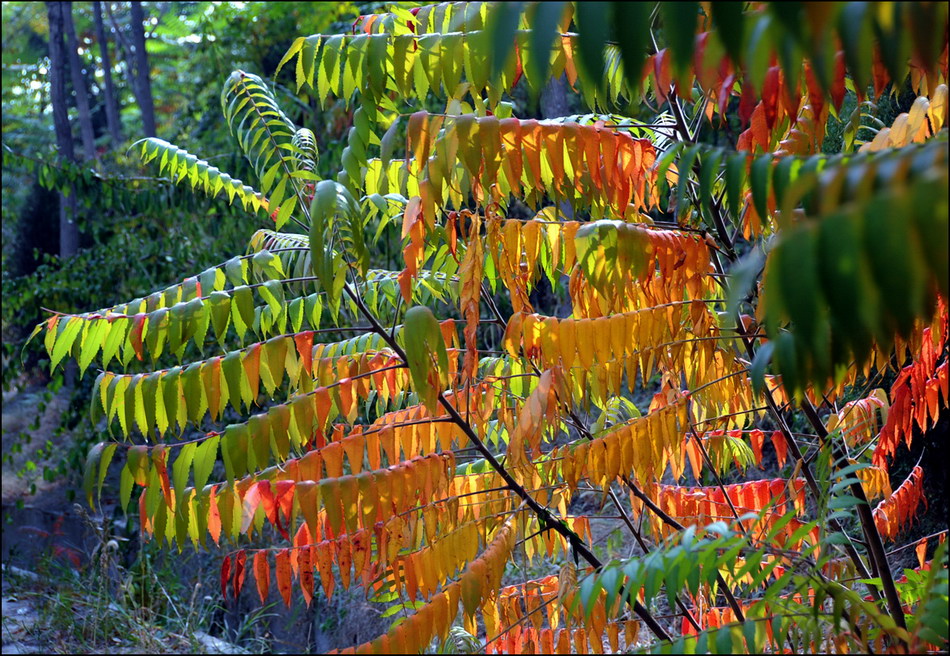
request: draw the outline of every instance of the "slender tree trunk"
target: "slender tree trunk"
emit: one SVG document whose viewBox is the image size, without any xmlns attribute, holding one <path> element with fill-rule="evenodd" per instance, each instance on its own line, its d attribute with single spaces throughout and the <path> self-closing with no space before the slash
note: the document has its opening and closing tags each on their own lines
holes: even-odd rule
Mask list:
<svg viewBox="0 0 950 656">
<path fill-rule="evenodd" d="M 85 78 L 82 72 L 82 62 L 78 53 L 79 46 L 72 14 L 72 3 L 61 3 L 61 10 L 67 45 L 67 55 L 76 102 L 85 161 L 96 160 L 95 139 L 89 103 L 89 94 Z"/>
<path fill-rule="evenodd" d="M 122 142 L 121 124 L 119 118 L 118 105 L 112 78 L 112 69 L 107 37 L 104 28 L 101 3 L 96 0 L 93 4 L 93 15 L 95 23 L 96 35 L 100 48 L 100 53 L 104 75 L 104 94 L 107 123 L 112 142 L 112 148 L 117 148 Z"/>
<path fill-rule="evenodd" d="M 47 7 L 50 33 L 49 46 L 51 100 L 55 130 L 60 160 L 70 164 L 75 161 L 72 133 L 69 122 L 66 99 L 66 59 L 63 38 L 64 24 L 62 2 L 47 2 Z M 75 222 L 75 193 L 68 197 L 60 193 L 60 257 L 65 258 L 73 256 L 78 249 L 78 228 Z"/>
<path fill-rule="evenodd" d="M 136 94 L 142 117 L 145 136 L 157 136 L 156 128 L 147 54 L 145 48 L 145 39 L 144 26 L 145 16 L 140 2 L 132 1 L 131 6 L 131 19 L 132 43 L 134 48 L 135 68 L 135 85 L 138 90 Z"/>
<path fill-rule="evenodd" d="M 541 92 L 539 101 L 542 118 L 553 118 L 569 115 L 569 107 L 567 91 L 568 84 L 566 74 L 562 74 L 560 78 L 552 78 Z"/>
</svg>

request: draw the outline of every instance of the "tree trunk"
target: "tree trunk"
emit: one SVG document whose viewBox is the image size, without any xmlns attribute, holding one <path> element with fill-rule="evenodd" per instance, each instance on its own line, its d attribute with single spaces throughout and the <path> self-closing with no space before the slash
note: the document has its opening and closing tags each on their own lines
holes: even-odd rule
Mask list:
<svg viewBox="0 0 950 656">
<path fill-rule="evenodd" d="M 69 122 L 66 99 L 66 60 L 63 41 L 64 22 L 62 2 L 46 2 L 47 6 L 50 33 L 49 46 L 51 100 L 56 137 L 60 160 L 67 164 L 75 161 L 72 133 Z M 71 257 L 78 249 L 78 228 L 75 222 L 75 214 L 76 206 L 74 193 L 68 197 L 60 193 L 60 257 L 65 258 Z"/>
<path fill-rule="evenodd" d="M 93 14 L 97 39 L 99 43 L 104 75 L 104 94 L 107 123 L 112 142 L 112 148 L 117 148 L 122 142 L 121 126 L 118 109 L 118 105 L 112 78 L 112 69 L 107 39 L 103 23 L 101 3 L 96 0 L 93 4 Z"/>
<path fill-rule="evenodd" d="M 568 84 L 566 74 L 562 74 L 560 78 L 551 78 L 542 91 L 540 97 L 540 112 L 545 119 L 566 116 L 569 114 L 569 107 L 567 91 Z"/>
<path fill-rule="evenodd" d="M 68 60 L 78 113 L 80 129 L 85 160 L 89 161 L 96 160 L 95 139 L 89 103 L 89 94 L 85 79 L 82 72 L 82 64 L 78 52 L 79 46 L 72 14 L 72 3 L 61 3 L 61 10 L 63 23 L 65 30 Z"/>
<path fill-rule="evenodd" d="M 132 1 L 131 6 L 131 20 L 132 42 L 134 48 L 136 97 L 140 108 L 145 136 L 150 137 L 157 136 L 154 112 L 154 107 L 149 76 L 149 67 L 145 44 L 144 22 L 145 16 L 140 2 Z"/>
</svg>

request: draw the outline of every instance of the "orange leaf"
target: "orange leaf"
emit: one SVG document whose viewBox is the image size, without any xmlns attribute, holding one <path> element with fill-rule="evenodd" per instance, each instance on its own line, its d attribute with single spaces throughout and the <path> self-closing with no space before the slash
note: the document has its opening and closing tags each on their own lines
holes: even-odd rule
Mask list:
<svg viewBox="0 0 950 656">
<path fill-rule="evenodd" d="M 756 429 L 751 431 L 750 438 L 751 447 L 753 451 L 756 463 L 759 465 L 760 469 L 764 469 L 762 462 L 762 449 L 764 441 L 764 433 L 760 430 Z"/>
<path fill-rule="evenodd" d="M 366 445 L 366 438 L 362 435 L 351 435 L 341 441 L 342 448 L 346 454 L 353 475 L 358 475 L 362 470 L 363 456 Z"/>
<path fill-rule="evenodd" d="M 330 411 L 332 407 L 332 401 L 330 397 L 329 392 L 326 387 L 319 387 L 314 392 L 314 403 L 317 422 L 317 431 L 322 434 L 327 425 Z"/>
<path fill-rule="evenodd" d="M 407 157 L 411 152 L 416 164 L 410 167 L 417 173 L 421 172 L 425 164 L 428 157 L 429 145 L 429 116 L 425 111 L 420 111 L 410 115 L 407 127 L 407 138 L 406 147 Z"/>
<path fill-rule="evenodd" d="M 926 552 L 928 540 L 927 538 L 923 538 L 917 545 L 915 549 L 915 553 L 916 553 L 920 567 L 923 568 L 926 560 Z"/>
<path fill-rule="evenodd" d="M 324 447 L 321 451 L 321 453 L 328 477 L 334 478 L 343 476 L 343 451 L 341 442 L 332 442 Z"/>
<path fill-rule="evenodd" d="M 300 357 L 303 368 L 308 375 L 312 375 L 312 356 L 314 332 L 307 332 L 299 333 L 294 336 L 294 340 Z"/>
<path fill-rule="evenodd" d="M 334 587 L 334 578 L 332 568 L 332 542 L 325 541 L 318 544 L 315 548 L 316 565 L 319 572 L 322 586 L 328 600 L 332 599 L 332 594 Z"/>
<path fill-rule="evenodd" d="M 782 432 L 777 430 L 772 433 L 771 440 L 776 451 L 779 466 L 784 467 L 787 457 L 787 444 L 784 436 Z"/>
<path fill-rule="evenodd" d="M 212 486 L 209 499 L 208 524 L 208 530 L 212 537 L 216 545 L 218 545 L 221 532 L 221 519 L 216 497 L 217 486 Z"/>
<path fill-rule="evenodd" d="M 350 582 L 352 564 L 351 555 L 351 544 L 349 538 L 341 538 L 336 541 L 336 548 L 337 560 L 342 584 L 345 591 L 349 588 Z"/>
<path fill-rule="evenodd" d="M 283 549 L 276 554 L 275 561 L 276 576 L 278 588 L 286 606 L 290 608 L 292 587 L 291 580 L 291 569 L 289 551 L 288 549 Z"/>
<path fill-rule="evenodd" d="M 266 603 L 266 600 L 268 596 L 269 588 L 270 571 L 266 551 L 261 550 L 256 553 L 253 560 L 253 565 L 258 591 L 262 604 Z"/>
<path fill-rule="evenodd" d="M 308 608 L 312 600 L 313 594 L 313 566 L 311 562 L 311 552 L 309 546 L 303 546 L 298 551 L 298 558 L 299 580 L 302 592 Z"/>
</svg>

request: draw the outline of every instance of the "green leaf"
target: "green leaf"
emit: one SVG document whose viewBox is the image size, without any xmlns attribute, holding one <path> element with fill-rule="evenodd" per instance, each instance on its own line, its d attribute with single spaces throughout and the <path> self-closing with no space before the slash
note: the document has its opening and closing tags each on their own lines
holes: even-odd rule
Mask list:
<svg viewBox="0 0 950 656">
<path fill-rule="evenodd" d="M 79 335 L 83 324 L 83 319 L 79 317 L 74 316 L 69 318 L 64 324 L 61 319 L 58 326 L 63 325 L 62 329 L 56 337 L 52 351 L 50 354 L 50 372 L 54 371 L 57 365 L 70 350 L 74 342 Z"/>
<path fill-rule="evenodd" d="M 264 283 L 258 290 L 260 295 L 265 301 L 270 308 L 275 318 L 280 314 L 284 307 L 284 294 L 281 282 L 276 280 L 271 280 Z"/>
<path fill-rule="evenodd" d="M 849 2 L 843 4 L 839 17 L 839 32 L 844 50 L 848 71 L 852 76 L 858 89 L 866 89 L 870 81 L 870 72 L 872 68 L 872 54 L 873 40 L 868 2 Z"/>
<path fill-rule="evenodd" d="M 104 441 L 93 446 L 88 453 L 84 470 L 83 487 L 89 506 L 93 508 L 93 488 L 98 477 L 100 461 L 107 445 Z"/>
<path fill-rule="evenodd" d="M 578 53 L 580 64 L 587 77 L 596 84 L 605 85 L 605 79 L 603 73 L 604 63 L 603 50 L 610 31 L 611 8 L 610 3 L 601 1 L 592 0 L 585 2 L 580 2 L 575 5 L 575 19 L 578 25 Z"/>
<path fill-rule="evenodd" d="M 801 160 L 795 157 L 787 157 L 780 159 L 774 168 L 773 182 L 776 205 L 779 208 L 785 209 L 785 202 L 786 193 L 797 171 L 801 165 Z"/>
<path fill-rule="evenodd" d="M 222 291 L 213 291 L 207 301 L 210 307 L 211 317 L 211 322 L 218 342 L 223 348 L 229 324 L 231 320 L 231 295 Z"/>
<path fill-rule="evenodd" d="M 742 196 L 742 191 L 745 186 L 745 172 L 748 159 L 745 153 L 736 153 L 729 157 L 729 161 L 726 164 L 726 198 L 729 202 L 729 208 L 732 213 L 732 219 L 737 225 L 742 217 L 742 210 L 745 204 L 745 200 Z"/>
<path fill-rule="evenodd" d="M 207 407 L 203 385 L 200 375 L 201 363 L 196 362 L 189 365 L 182 374 L 182 389 L 184 396 L 184 402 L 187 409 L 186 415 L 188 420 L 198 425 L 204 413 L 205 408 Z"/>
<path fill-rule="evenodd" d="M 134 483 L 133 477 L 130 471 L 128 464 L 122 468 L 120 475 L 120 490 L 119 495 L 120 503 L 123 513 L 127 515 L 129 503 L 131 498 L 131 494 Z"/>
<path fill-rule="evenodd" d="M 641 76 L 648 49 L 652 47 L 650 36 L 652 4 L 640 2 L 611 2 L 613 13 L 613 38 L 619 45 L 625 78 L 628 86 L 634 94 L 639 94 Z"/>
<path fill-rule="evenodd" d="M 233 424 L 226 427 L 221 448 L 228 483 L 232 485 L 236 477 L 242 477 L 248 473 L 249 433 L 247 424 Z"/>
<path fill-rule="evenodd" d="M 688 210 L 689 205 L 684 201 L 689 183 L 693 163 L 697 156 L 701 147 L 701 144 L 695 144 L 685 150 L 677 164 L 678 176 L 678 180 L 675 195 L 675 210 L 677 218 L 683 218 L 684 212 Z"/>
<path fill-rule="evenodd" d="M 492 36 L 490 59 L 491 63 L 491 78 L 496 80 L 505 67 L 508 58 L 512 53 L 515 36 L 524 6 L 524 2 L 507 2 L 498 4 L 490 16 L 491 21 L 487 30 Z"/>
<path fill-rule="evenodd" d="M 743 14 L 744 2 L 728 0 L 720 0 L 709 5 L 711 11 L 713 23 L 716 28 L 715 32 L 737 69 L 741 69 L 744 40 L 744 34 L 745 20 Z"/>
<path fill-rule="evenodd" d="M 430 310 L 424 306 L 413 306 L 405 315 L 403 335 L 407 358 L 414 389 L 422 401 L 431 412 L 436 411 L 438 396 L 441 390 L 434 385 L 432 373 L 436 374 L 440 381 L 447 376 L 448 363 L 447 355 L 439 324 Z M 437 355 L 437 365 L 433 361 L 433 354 Z"/>
<path fill-rule="evenodd" d="M 768 197 L 770 177 L 772 164 L 772 155 L 766 154 L 756 159 L 751 168 L 750 177 L 750 183 L 752 194 L 753 203 L 757 213 L 763 225 L 767 225 L 768 211 L 767 201 Z"/>
<path fill-rule="evenodd" d="M 874 290 L 867 285 L 863 255 L 856 217 L 845 213 L 837 212 L 824 218 L 819 227 L 817 249 L 818 273 L 823 294 L 827 301 L 831 316 L 832 353 L 835 363 L 848 359 L 848 350 L 852 351 L 859 364 L 863 364 L 872 347 L 872 334 L 876 329 L 874 318 L 877 314 Z"/>
<path fill-rule="evenodd" d="M 247 270 L 248 266 L 245 258 L 241 257 L 233 257 L 225 263 L 224 268 L 227 280 L 231 285 L 236 287 L 247 284 Z"/>
<path fill-rule="evenodd" d="M 198 444 L 194 442 L 190 442 L 181 447 L 172 469 L 172 483 L 175 490 L 176 499 L 182 499 L 184 495 L 184 491 L 188 481 L 188 474 L 192 464 Z"/>
<path fill-rule="evenodd" d="M 220 439 L 219 435 L 214 435 L 202 441 L 197 447 L 194 458 L 194 485 L 196 490 L 200 492 L 205 486 L 215 465 L 218 447 Z"/>
<path fill-rule="evenodd" d="M 304 44 L 305 38 L 303 37 L 298 37 L 293 42 L 291 46 L 279 62 L 274 74 L 275 79 L 285 64 L 296 54 L 300 51 Z"/>
<path fill-rule="evenodd" d="M 309 236 L 309 243 L 313 273 L 318 279 L 322 290 L 330 294 L 333 286 L 331 262 L 332 257 L 325 242 L 328 232 L 331 228 L 331 222 L 337 207 L 337 182 L 325 180 L 316 185 L 314 197 L 311 206 L 311 224 Z"/>
<path fill-rule="evenodd" d="M 81 375 L 91 363 L 102 344 L 102 339 L 108 323 L 104 321 L 93 321 L 91 322 L 86 322 L 88 326 L 88 331 L 83 337 L 81 344 L 80 357 L 78 362 Z"/>
<path fill-rule="evenodd" d="M 713 195 L 713 187 L 719 173 L 721 161 L 724 155 L 724 151 L 716 148 L 713 152 L 707 155 L 700 171 L 700 186 L 699 197 L 704 216 L 711 218 L 711 212 L 710 208 Z"/>
<path fill-rule="evenodd" d="M 659 9 L 664 30 L 672 56 L 672 65 L 676 79 L 683 79 L 685 75 L 691 68 L 693 61 L 697 16 L 699 12 L 699 2 L 660 2 Z"/>
<path fill-rule="evenodd" d="M 386 131 L 381 139 L 380 148 L 380 154 L 381 170 L 386 171 L 393 155 L 399 123 L 399 117 L 396 117 Z"/>
<path fill-rule="evenodd" d="M 565 2 L 557 1 L 535 3 L 530 36 L 531 55 L 530 62 L 539 85 L 539 89 L 546 83 L 551 59 L 551 47 L 564 11 Z"/>
<path fill-rule="evenodd" d="M 275 219 L 275 225 L 278 230 L 290 219 L 297 204 L 297 196 L 289 196 L 281 205 Z"/>
<path fill-rule="evenodd" d="M 799 360 L 796 349 L 794 336 L 788 332 L 783 332 L 767 344 L 774 344 L 775 367 L 782 376 L 783 385 L 790 395 L 794 394 L 798 396 L 805 383 L 802 377 L 803 372 L 799 369 Z"/>
<path fill-rule="evenodd" d="M 865 250 L 873 277 L 879 291 L 885 322 L 882 327 L 889 333 L 910 334 L 916 317 L 922 315 L 924 310 L 924 274 L 922 270 L 923 254 L 916 243 L 913 232 L 907 229 L 906 215 L 912 200 L 907 193 L 899 194 L 886 193 L 877 195 L 864 209 L 865 231 Z M 882 342 L 888 338 L 885 334 L 878 334 Z"/>
<path fill-rule="evenodd" d="M 745 63 L 748 71 L 748 80 L 757 92 L 761 94 L 765 77 L 770 61 L 773 45 L 775 41 L 772 28 L 772 16 L 766 12 L 762 12 L 756 21 L 751 35 L 748 41 Z"/>
<path fill-rule="evenodd" d="M 252 289 L 246 286 L 237 287 L 232 290 L 231 311 L 231 317 L 238 335 L 242 341 L 249 327 L 253 326 L 254 322 L 254 298 Z"/>
<path fill-rule="evenodd" d="M 730 318 L 736 317 L 740 304 L 754 289 L 765 260 L 763 252 L 758 248 L 754 248 L 739 259 L 729 272 L 727 295 L 727 314 Z"/>
<path fill-rule="evenodd" d="M 760 347 L 756 353 L 750 369 L 750 373 L 753 389 L 753 393 L 758 397 L 765 389 L 765 371 L 771 359 L 775 346 L 774 342 L 770 341 Z"/>
<path fill-rule="evenodd" d="M 815 341 L 817 322 L 821 320 L 819 300 L 820 296 L 817 274 L 817 257 L 814 231 L 803 226 L 785 233 L 779 246 L 773 251 L 772 256 L 777 258 L 774 267 L 778 278 L 769 280 L 773 285 L 771 293 L 779 293 L 789 317 L 794 324 L 794 333 L 815 349 L 820 347 Z"/>
<path fill-rule="evenodd" d="M 239 409 L 238 400 L 242 398 L 242 382 L 244 378 L 244 372 L 242 364 L 242 351 L 231 351 L 222 360 L 221 369 L 227 388 L 227 396 L 231 400 L 231 404 L 235 409 Z"/>
</svg>

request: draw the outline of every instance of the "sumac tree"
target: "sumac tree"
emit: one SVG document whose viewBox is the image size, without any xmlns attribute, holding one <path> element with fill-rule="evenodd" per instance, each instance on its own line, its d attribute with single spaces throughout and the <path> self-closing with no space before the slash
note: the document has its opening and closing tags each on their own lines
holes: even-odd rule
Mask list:
<svg viewBox="0 0 950 656">
<path fill-rule="evenodd" d="M 232 544 L 221 570 L 222 595 L 236 594 L 251 576 L 264 602 L 275 588 L 287 604 L 359 585 L 371 598 L 396 600 L 411 612 L 382 637 L 347 650 L 359 653 L 420 652 L 465 630 L 490 652 L 615 651 L 652 643 L 676 651 L 904 651 L 947 647 L 947 549 L 916 544 L 921 567 L 895 581 L 885 544 L 899 539 L 924 504 L 921 467 L 894 481 L 888 467 L 947 407 L 947 6 L 942 3 L 555 3 L 450 3 L 362 16 L 348 33 L 296 38 L 280 65 L 302 96 L 355 108 L 337 179 L 319 179 L 316 137 L 283 114 L 270 85 L 250 72 L 234 71 L 220 95 L 225 122 L 258 175 L 254 188 L 173 145 L 151 137 L 135 146 L 161 173 L 202 192 L 238 201 L 269 227 L 252 235 L 247 253 L 127 304 L 79 315 L 54 314 L 41 326 L 53 368 L 71 356 L 84 371 L 101 362 L 93 411 L 115 436 L 89 455 L 86 483 L 90 504 L 111 463 L 120 461 L 120 505 L 137 509 L 143 535 L 177 549 Z M 516 117 L 510 93 L 525 86 L 531 95 L 562 75 L 593 113 L 543 120 Z M 875 115 L 875 100 L 910 88 L 918 98 L 886 126 Z M 637 555 L 607 559 L 596 541 L 616 526 L 630 533 Z M 512 562 L 532 562 L 542 578 L 519 579 Z M 830 125 L 841 132 L 841 152 L 823 152 Z M 272 541 L 267 549 L 241 547 L 250 535 Z M 444 112 L 419 109 L 439 98 Z"/>
</svg>

